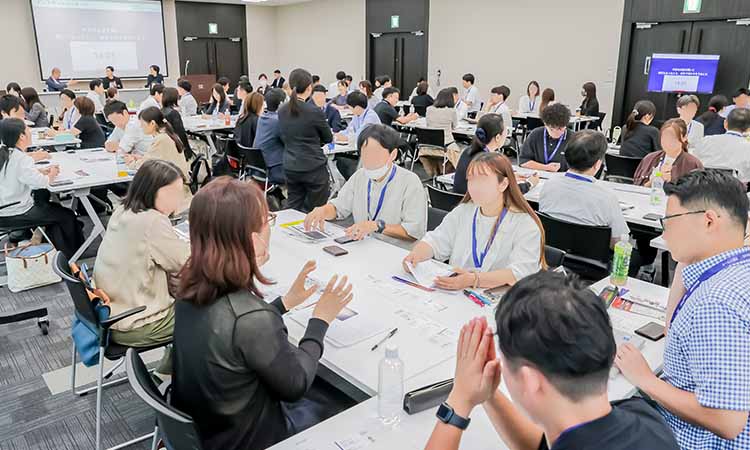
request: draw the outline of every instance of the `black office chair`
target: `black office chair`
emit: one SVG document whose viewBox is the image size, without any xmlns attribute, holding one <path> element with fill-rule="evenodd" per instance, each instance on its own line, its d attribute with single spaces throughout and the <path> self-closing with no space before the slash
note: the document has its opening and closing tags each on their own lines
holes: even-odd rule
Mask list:
<svg viewBox="0 0 750 450">
<path fill-rule="evenodd" d="M 642 158 L 622 156 L 605 152 L 606 180 L 628 184 L 632 184 L 633 182 L 635 172 L 640 163 Z"/>
<path fill-rule="evenodd" d="M 202 445 L 193 421 L 191 417 L 179 411 L 167 403 L 164 396 L 154 382 L 146 366 L 138 353 L 133 349 L 128 349 L 126 356 L 126 366 L 127 378 L 134 391 L 156 414 L 156 425 L 153 438 L 152 449 L 156 449 L 157 442 L 161 438 L 168 448 L 183 450 L 202 450 Z"/>
<path fill-rule="evenodd" d="M 599 280 L 607 276 L 609 271 L 611 231 L 610 227 L 583 225 L 557 219 L 543 213 L 537 213 L 545 230 L 546 244 L 550 246 L 565 252 L 563 260 L 564 266 L 584 278 L 590 280 Z"/>
<path fill-rule="evenodd" d="M 549 268 L 554 269 L 564 265 L 564 261 L 566 254 L 566 252 L 551 246 L 545 244 L 545 259 Z"/>
<path fill-rule="evenodd" d="M 428 184 L 426 185 L 430 202 L 430 206 L 445 211 L 451 211 L 460 203 L 464 196 L 453 192 L 442 190 L 434 186 Z"/>
<path fill-rule="evenodd" d="M 420 153 L 422 148 L 427 148 L 439 150 L 443 153 L 443 172 L 445 172 L 445 166 L 448 160 L 447 157 L 447 146 L 451 144 L 445 142 L 445 133 L 443 129 L 429 128 L 415 127 L 414 130 L 416 137 L 417 144 L 416 149 L 416 154 L 413 158 L 410 170 L 413 171 L 415 162 L 419 159 Z"/>
<path fill-rule="evenodd" d="M 540 118 L 528 116 L 526 119 L 526 127 L 528 132 L 530 132 L 535 129 L 544 126 L 543 122 Z"/>
<path fill-rule="evenodd" d="M 265 194 L 277 187 L 275 184 L 271 183 L 268 177 L 268 169 L 261 150 L 256 148 L 245 147 L 236 143 L 240 156 L 241 165 L 240 178 L 243 180 L 249 177 L 263 185 Z"/>
<path fill-rule="evenodd" d="M 448 213 L 448 211 L 432 207 L 428 207 L 427 227 L 427 231 L 432 231 L 438 227 L 442 222 L 444 218 Z"/>
<path fill-rule="evenodd" d="M 58 252 L 53 263 L 53 271 L 63 279 L 73 302 L 76 317 L 99 334 L 99 349 L 98 372 L 96 386 L 86 388 L 80 391 L 76 390 L 76 376 L 77 354 L 75 342 L 72 346 L 72 360 L 71 389 L 77 396 L 83 396 L 95 390 L 96 394 L 96 423 L 95 450 L 101 450 L 102 399 L 103 395 L 103 388 L 124 382 L 128 379 L 123 377 L 105 383 L 124 362 L 124 358 L 128 349 L 134 348 L 138 353 L 170 345 L 172 341 L 146 347 L 130 347 L 113 342 L 111 338 L 111 327 L 122 320 L 146 310 L 145 306 L 134 308 L 101 321 L 89 294 L 90 290 L 77 275 L 72 272 L 68 259 L 62 252 Z M 118 448 L 144 441 L 153 438 L 153 432 L 116 446 Z M 115 362 L 114 366 L 105 373 L 104 368 L 104 358 Z"/>
<path fill-rule="evenodd" d="M 606 118 L 606 113 L 604 113 L 600 112 L 599 114 L 598 112 L 599 119 L 593 123 L 593 126 L 589 128 L 596 130 L 602 130 L 603 123 L 605 118 Z"/>
</svg>

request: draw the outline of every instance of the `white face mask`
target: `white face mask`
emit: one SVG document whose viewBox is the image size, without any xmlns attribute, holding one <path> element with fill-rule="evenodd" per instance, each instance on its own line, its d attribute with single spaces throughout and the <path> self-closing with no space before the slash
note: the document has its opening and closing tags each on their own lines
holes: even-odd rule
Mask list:
<svg viewBox="0 0 750 450">
<path fill-rule="evenodd" d="M 386 164 L 381 167 L 377 169 L 370 169 L 364 168 L 365 174 L 368 178 L 372 180 L 376 180 L 381 178 L 385 176 L 390 168 L 390 164 Z"/>
</svg>

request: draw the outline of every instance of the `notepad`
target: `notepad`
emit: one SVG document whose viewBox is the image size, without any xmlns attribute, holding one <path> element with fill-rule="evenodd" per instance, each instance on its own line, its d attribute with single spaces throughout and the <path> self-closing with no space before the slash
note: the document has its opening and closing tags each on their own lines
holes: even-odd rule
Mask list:
<svg viewBox="0 0 750 450">
<path fill-rule="evenodd" d="M 453 272 L 451 268 L 447 265 L 434 260 L 429 260 L 420 263 L 415 266 L 407 262 L 407 266 L 411 275 L 414 277 L 417 283 L 425 287 L 435 287 L 434 282 L 435 278 L 445 276 L 450 276 Z"/>
</svg>

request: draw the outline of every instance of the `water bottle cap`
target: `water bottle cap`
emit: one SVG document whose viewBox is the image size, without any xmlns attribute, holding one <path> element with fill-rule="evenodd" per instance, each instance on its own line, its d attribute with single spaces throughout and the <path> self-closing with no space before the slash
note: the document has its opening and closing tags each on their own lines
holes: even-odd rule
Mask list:
<svg viewBox="0 0 750 450">
<path fill-rule="evenodd" d="M 386 345 L 385 356 L 388 358 L 398 358 L 398 347 L 394 345 L 388 345 L 387 347 Z"/>
<path fill-rule="evenodd" d="M 620 237 L 620 241 L 623 242 L 629 242 L 629 235 L 627 234 L 622 234 Z"/>
</svg>

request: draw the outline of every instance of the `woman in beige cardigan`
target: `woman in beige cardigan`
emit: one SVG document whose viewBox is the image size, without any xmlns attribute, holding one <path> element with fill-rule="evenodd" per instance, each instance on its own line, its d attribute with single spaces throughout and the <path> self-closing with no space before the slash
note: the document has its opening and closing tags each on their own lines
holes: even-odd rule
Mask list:
<svg viewBox="0 0 750 450">
<path fill-rule="evenodd" d="M 420 161 L 425 169 L 426 173 L 431 177 L 438 175 L 443 172 L 443 162 L 444 156 L 447 157 L 446 172 L 452 172 L 457 165 L 461 154 L 461 149 L 455 141 L 453 135 L 453 130 L 458 126 L 458 116 L 455 107 L 454 99 L 450 88 L 445 88 L 439 92 L 432 106 L 428 107 L 426 111 L 426 127 L 431 128 L 442 129 L 444 132 L 444 142 L 446 146 L 446 152 L 436 149 L 424 148 L 420 149 Z"/>
<path fill-rule="evenodd" d="M 180 271 L 190 255 L 190 245 L 175 232 L 169 218 L 184 201 L 183 190 L 184 180 L 182 172 L 174 163 L 157 159 L 145 160 L 134 177 L 123 203 L 112 214 L 97 255 L 94 276 L 97 288 L 102 289 L 110 299 L 111 314 L 116 315 L 136 307 L 146 306 L 144 311 L 121 321 L 113 326 L 112 338 L 115 343 L 136 347 L 146 347 L 171 341 L 174 327 L 174 301 L 169 289 L 169 280 Z M 158 370 L 159 373 L 170 373 L 169 351 Z"/>
<path fill-rule="evenodd" d="M 161 110 L 155 107 L 150 107 L 140 111 L 139 118 L 145 135 L 155 137 L 144 155 L 131 154 L 125 155 L 126 162 L 131 169 L 138 169 L 146 160 L 157 159 L 172 162 L 183 173 L 183 177 L 187 182 L 189 175 L 189 167 L 183 151 L 183 144 L 163 115 Z M 183 187 L 184 199 L 175 213 L 183 213 L 188 209 L 192 198 L 192 194 L 186 181 Z"/>
</svg>

